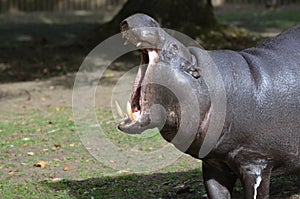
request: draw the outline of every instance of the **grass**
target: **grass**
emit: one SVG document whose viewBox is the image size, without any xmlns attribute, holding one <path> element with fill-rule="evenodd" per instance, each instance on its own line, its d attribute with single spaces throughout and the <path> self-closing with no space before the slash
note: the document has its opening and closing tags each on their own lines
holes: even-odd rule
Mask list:
<svg viewBox="0 0 300 199">
<path fill-rule="evenodd" d="M 38 109 L 32 109 L 27 112 L 1 114 L 0 130 L 2 139 L 0 141 L 1 150 L 0 163 L 0 198 L 8 199 L 21 198 L 99 198 L 126 198 L 130 199 L 139 198 L 200 198 L 205 192 L 200 169 L 201 165 L 199 161 L 184 156 L 174 163 L 158 171 L 138 174 L 126 173 L 120 173 L 109 165 L 96 161 L 86 150 L 75 131 L 71 109 L 62 107 L 55 107 L 42 111 Z M 150 152 L 149 147 L 162 143 L 162 139 L 154 133 L 145 140 L 135 137 L 119 134 L 116 129 L 113 121 L 107 119 L 101 126 L 111 133 L 106 135 L 122 148 L 129 148 L 135 145 L 142 145 L 138 150 Z M 286 195 L 297 193 L 299 177 L 272 178 L 271 184 L 275 194 L 287 199 Z M 109 117 L 108 110 L 98 109 L 99 120 Z M 44 168 L 33 166 L 40 160 L 48 162 Z M 242 193 L 242 187 L 235 187 L 234 192 L 238 198 Z M 28 155 L 28 152 L 34 152 L 34 155 Z M 280 193 L 283 188 L 286 194 Z"/>
<path fill-rule="evenodd" d="M 63 107 L 57 107 L 44 110 L 32 109 L 18 113 L 16 112 L 9 112 L 0 116 L 0 130 L 2 139 L 0 141 L 1 152 L 0 161 L 0 198 L 43 198 L 46 196 L 48 198 L 122 198 L 125 194 L 127 198 L 136 198 L 143 193 L 145 188 L 149 189 L 147 197 L 154 198 L 158 196 L 170 195 L 174 195 L 177 189 L 176 186 L 181 183 L 181 180 L 174 182 L 165 186 L 164 183 L 171 182 L 175 178 L 181 175 L 182 181 L 186 181 L 193 175 L 197 175 L 196 183 L 202 180 L 198 171 L 188 171 L 191 169 L 200 168 L 199 162 L 193 159 L 181 160 L 159 171 L 162 174 L 149 173 L 145 175 L 132 174 L 126 175 L 120 173 L 110 165 L 99 162 L 93 158 L 82 144 L 80 139 L 76 132 L 72 116 L 72 109 Z M 117 131 L 115 122 L 110 119 L 110 112 L 106 110 L 97 110 L 101 124 L 108 138 L 124 150 L 139 145 L 138 150 L 146 152 L 150 152 L 157 149 L 153 146 L 163 146 L 164 142 L 160 135 L 155 132 L 150 132 L 151 136 L 144 139 L 123 134 Z M 44 168 L 35 165 L 40 161 L 48 162 Z M 178 175 L 166 173 L 179 171 Z M 142 181 L 136 186 L 137 181 Z M 203 191 L 203 187 L 199 186 L 199 188 Z M 104 177 L 108 175 L 113 175 L 110 177 Z M 192 191 L 196 191 L 194 186 Z M 64 170 L 68 168 L 71 170 Z"/>
<path fill-rule="evenodd" d="M 15 183 L 11 181 L 7 180 L 9 181 L 0 181 L 0 197 L 4 199 L 10 199 L 19 198 L 17 199 L 26 198 L 36 199 L 45 198 L 53 199 L 62 198 L 69 198 L 69 196 L 68 191 L 59 191 L 55 190 L 43 185 L 43 183 L 41 183 L 34 181 L 29 181 L 22 183 Z"/>
</svg>

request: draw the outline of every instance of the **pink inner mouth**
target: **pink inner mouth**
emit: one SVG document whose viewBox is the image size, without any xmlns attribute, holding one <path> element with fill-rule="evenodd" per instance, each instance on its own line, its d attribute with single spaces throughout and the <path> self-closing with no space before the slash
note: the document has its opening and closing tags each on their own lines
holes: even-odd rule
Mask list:
<svg viewBox="0 0 300 199">
<path fill-rule="evenodd" d="M 143 111 L 143 99 L 144 95 L 142 93 L 142 83 L 146 74 L 148 67 L 155 67 L 155 64 L 158 62 L 159 58 L 159 51 L 155 49 L 142 49 L 141 52 L 141 61 L 140 65 L 134 84 L 133 92 L 131 98 L 131 105 L 130 103 L 131 111 L 128 112 L 132 112 L 132 116 L 129 115 L 130 119 L 133 120 L 137 120 L 142 115 Z"/>
</svg>

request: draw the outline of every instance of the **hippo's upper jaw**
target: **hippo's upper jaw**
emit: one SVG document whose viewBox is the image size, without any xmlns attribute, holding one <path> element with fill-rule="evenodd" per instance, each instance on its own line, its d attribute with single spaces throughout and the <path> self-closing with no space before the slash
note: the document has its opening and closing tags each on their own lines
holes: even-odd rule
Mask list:
<svg viewBox="0 0 300 199">
<path fill-rule="evenodd" d="M 120 25 L 121 30 L 123 37 L 127 39 L 127 40 L 135 45 L 139 48 L 146 49 L 154 49 L 152 48 L 159 49 L 160 39 L 159 33 L 160 29 L 158 23 L 153 19 L 146 15 L 138 14 L 130 17 L 122 21 Z"/>
<path fill-rule="evenodd" d="M 120 24 L 123 37 L 127 39 L 126 43 L 127 42 L 133 43 L 133 44 L 142 49 L 141 52 L 141 62 L 137 76 L 134 83 L 134 87 L 133 92 L 131 98 L 131 102 L 127 104 L 127 113 L 125 117 L 118 127 L 122 131 L 131 134 L 139 134 L 146 130 L 146 129 L 153 128 L 156 126 L 150 119 L 150 110 L 146 103 L 146 99 L 144 99 L 144 95 L 142 91 L 142 83 L 144 80 L 145 74 L 149 66 L 154 66 L 158 61 L 160 56 L 160 52 L 157 46 L 160 42 L 159 43 L 158 29 L 149 29 L 152 27 L 159 27 L 158 23 L 154 20 L 148 16 L 144 15 L 139 15 L 137 18 L 135 14 L 135 17 L 130 17 L 125 20 Z M 150 27 L 148 29 L 144 27 Z"/>
</svg>

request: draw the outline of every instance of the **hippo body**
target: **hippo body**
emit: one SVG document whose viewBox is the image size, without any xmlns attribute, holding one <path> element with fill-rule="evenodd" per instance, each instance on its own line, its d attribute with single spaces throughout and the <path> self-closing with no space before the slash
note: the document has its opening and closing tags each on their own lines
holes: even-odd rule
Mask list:
<svg viewBox="0 0 300 199">
<path fill-rule="evenodd" d="M 202 167 L 205 186 L 210 199 L 230 198 L 232 191 L 237 179 L 240 179 L 244 188 L 244 195 L 246 199 L 255 198 L 269 198 L 269 185 L 271 176 L 276 175 L 300 173 L 300 34 L 300 26 L 296 26 L 273 38 L 267 39 L 255 47 L 238 52 L 226 50 L 216 51 L 207 51 L 196 47 L 187 48 L 170 36 L 158 31 L 151 34 L 151 50 L 148 50 L 149 60 L 154 49 L 161 49 L 156 51 L 157 61 L 149 61 L 148 68 L 137 77 L 138 82 L 145 81 L 150 78 L 150 71 L 158 70 L 153 67 L 160 62 L 168 62 L 171 68 L 176 68 L 174 74 L 181 78 L 178 84 L 179 88 L 185 81 L 191 83 L 197 88 L 195 92 L 201 103 L 201 114 L 200 127 L 210 121 L 205 119 L 209 113 L 213 116 L 218 113 L 211 109 L 211 102 L 208 94 L 208 90 L 201 76 L 202 67 L 206 64 L 204 57 L 209 55 L 217 67 L 221 75 L 226 93 L 226 115 L 223 129 L 220 136 L 210 152 L 205 157 L 201 157 L 203 163 Z M 137 119 L 127 119 L 119 124 L 119 129 L 128 133 L 140 133 L 146 129 L 160 126 L 156 123 L 149 125 L 151 119 L 150 115 L 159 115 L 161 112 L 151 112 L 151 114 L 146 111 L 151 104 L 162 103 L 166 108 L 166 120 L 164 127 L 160 129 L 161 134 L 166 140 L 171 142 L 178 130 L 180 119 L 179 107 L 174 100 L 169 100 L 173 97 L 165 91 L 161 92 L 159 86 L 139 84 L 141 90 L 137 90 L 136 82 L 132 100 L 132 110 L 137 110 L 140 115 Z M 159 28 L 158 23 L 147 15 L 137 14 L 123 21 L 121 25 L 123 32 L 138 27 L 155 27 Z M 206 132 L 205 128 L 199 128 L 192 143 L 184 152 L 189 154 L 199 159 L 199 152 Z M 138 46 L 149 49 L 149 43 L 144 47 L 143 42 L 147 41 L 147 36 L 143 37 L 139 32 L 133 32 L 134 36 L 128 34 L 124 36 Z M 175 49 L 177 53 L 164 53 Z M 179 55 L 189 61 L 183 61 L 179 59 Z M 188 127 L 184 133 L 190 133 Z M 155 43 L 152 38 L 156 38 Z M 164 95 L 159 97 L 155 95 Z"/>
<path fill-rule="evenodd" d="M 227 99 L 227 107 L 226 120 L 222 134 L 215 147 L 203 160 L 203 175 L 210 198 L 226 198 L 224 192 L 232 190 L 236 177 L 241 178 L 246 192 L 245 198 L 254 198 L 254 186 L 258 179 L 262 179 L 257 188 L 257 198 L 268 198 L 270 174 L 275 175 L 300 173 L 300 54 L 300 25 L 274 38 L 269 39 L 261 43 L 257 47 L 238 52 L 230 51 L 213 51 L 209 53 L 219 69 L 225 83 Z M 201 49 L 190 49 L 196 57 L 201 57 Z M 226 186 L 220 186 L 223 182 Z"/>
</svg>

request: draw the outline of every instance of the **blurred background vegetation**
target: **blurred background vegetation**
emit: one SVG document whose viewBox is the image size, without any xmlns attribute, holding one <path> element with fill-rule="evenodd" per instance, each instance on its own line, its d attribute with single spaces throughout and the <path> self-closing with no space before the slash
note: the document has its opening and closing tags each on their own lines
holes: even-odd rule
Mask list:
<svg viewBox="0 0 300 199">
<path fill-rule="evenodd" d="M 63 75 L 69 72 L 74 72 L 79 68 L 80 64 L 89 51 L 103 40 L 119 31 L 119 24 L 122 19 L 137 12 L 141 12 L 151 15 L 161 23 L 163 27 L 170 28 L 180 31 L 194 38 L 207 49 L 230 49 L 239 50 L 256 44 L 261 38 L 275 35 L 281 31 L 300 22 L 300 3 L 296 0 L 192 0 L 188 1 L 172 0 L 157 1 L 127 0 L 0 0 L 0 82 L 23 81 L 45 78 L 58 75 Z M 121 66 L 114 69 L 125 70 Z"/>
</svg>

